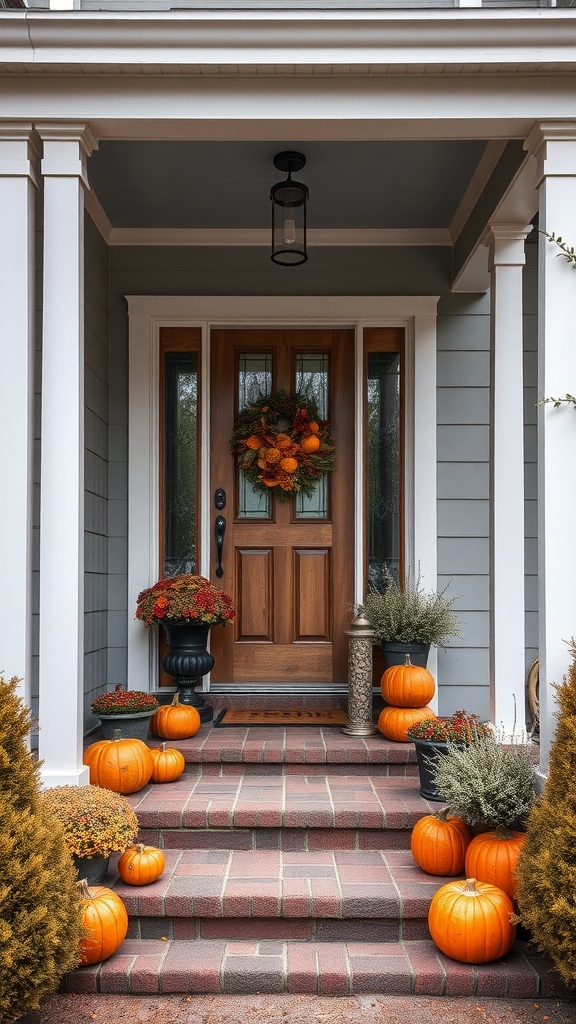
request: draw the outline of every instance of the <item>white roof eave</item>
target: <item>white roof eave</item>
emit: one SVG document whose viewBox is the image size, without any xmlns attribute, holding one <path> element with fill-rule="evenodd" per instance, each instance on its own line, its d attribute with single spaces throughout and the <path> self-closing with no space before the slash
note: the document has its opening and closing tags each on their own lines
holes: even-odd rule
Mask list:
<svg viewBox="0 0 576 1024">
<path fill-rule="evenodd" d="M 137 69 L 140 74 L 176 65 L 189 69 L 210 65 L 333 67 L 366 67 L 387 69 L 414 67 L 425 73 L 444 73 L 451 68 L 516 73 L 544 66 L 556 73 L 572 72 L 576 63 L 576 9 L 349 10 L 345 9 L 214 9 L 164 13 L 138 12 L 3 12 L 0 18 L 0 65 L 47 71 L 56 64 L 59 71 L 98 64 L 98 70 Z"/>
</svg>

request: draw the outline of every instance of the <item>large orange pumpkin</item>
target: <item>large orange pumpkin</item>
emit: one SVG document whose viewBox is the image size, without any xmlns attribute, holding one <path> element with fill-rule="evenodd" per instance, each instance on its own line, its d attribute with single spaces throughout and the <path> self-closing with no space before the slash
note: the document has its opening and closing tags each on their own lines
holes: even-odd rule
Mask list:
<svg viewBox="0 0 576 1024">
<path fill-rule="evenodd" d="M 422 870 L 430 874 L 452 876 L 461 874 L 464 869 L 466 850 L 472 838 L 471 832 L 465 822 L 460 818 L 449 814 L 449 808 L 445 807 L 435 814 L 426 815 L 419 819 L 411 832 L 411 850 L 415 861 Z"/>
<path fill-rule="evenodd" d="M 152 781 L 156 783 L 165 783 L 177 780 L 182 774 L 185 768 L 185 759 L 181 751 L 172 747 L 167 747 L 164 741 L 160 748 L 151 748 L 150 752 L 153 760 Z"/>
<path fill-rule="evenodd" d="M 137 886 L 149 884 L 155 881 L 161 876 L 165 866 L 165 858 L 163 852 L 155 847 L 138 844 L 127 849 L 118 860 L 118 871 L 122 880 L 128 884 Z"/>
<path fill-rule="evenodd" d="M 510 920 L 514 908 L 510 897 L 500 889 L 490 884 L 469 878 L 452 881 L 444 885 L 435 893 L 429 909 L 428 922 L 431 937 L 441 951 L 451 958 L 464 963 L 479 964 L 499 959 L 508 953 L 515 941 L 516 929 Z"/>
<path fill-rule="evenodd" d="M 180 704 L 177 692 L 169 705 L 161 705 L 150 720 L 150 727 L 154 735 L 164 739 L 180 739 L 192 737 L 200 728 L 201 720 L 197 709 L 189 705 Z"/>
<path fill-rule="evenodd" d="M 377 725 L 380 732 L 388 739 L 401 742 L 408 742 L 408 729 L 417 722 L 429 718 L 436 718 L 435 712 L 429 707 L 412 708 L 394 707 L 389 706 L 384 708 L 380 713 Z"/>
<path fill-rule="evenodd" d="M 510 831 L 504 827 L 497 830 L 479 834 L 472 840 L 466 852 L 465 869 L 467 874 L 472 874 L 481 881 L 491 883 L 504 891 L 512 898 L 516 896 L 517 884 L 515 873 L 519 856 L 526 837 L 523 833 Z"/>
<path fill-rule="evenodd" d="M 85 749 L 83 763 L 90 768 L 90 783 L 123 794 L 129 794 L 138 791 L 151 780 L 153 763 L 149 748 L 142 740 L 130 738 L 121 738 L 121 730 L 115 730 L 114 738 L 110 740 L 99 740 Z"/>
<path fill-rule="evenodd" d="M 405 664 L 390 666 L 383 674 L 381 680 L 381 692 L 387 704 L 398 707 L 420 708 L 428 704 L 435 692 L 435 684 L 434 677 L 426 668 L 412 665 L 409 654 L 407 654 Z"/>
<path fill-rule="evenodd" d="M 128 916 L 123 902 L 113 890 L 102 886 L 88 886 L 85 878 L 78 883 L 81 891 L 81 919 L 83 934 L 80 945 L 81 964 L 94 964 L 108 958 L 118 949 L 127 934 L 128 926 Z"/>
</svg>

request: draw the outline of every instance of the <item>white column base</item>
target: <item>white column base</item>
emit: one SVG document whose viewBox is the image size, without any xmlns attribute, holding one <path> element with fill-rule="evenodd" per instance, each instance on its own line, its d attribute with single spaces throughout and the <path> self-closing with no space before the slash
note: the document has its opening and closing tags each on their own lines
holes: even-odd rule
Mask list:
<svg viewBox="0 0 576 1024">
<path fill-rule="evenodd" d="M 61 786 L 84 786 L 90 784 L 89 771 L 88 766 L 83 766 L 75 771 L 71 772 L 45 771 L 41 770 L 40 775 L 40 780 L 41 788 L 44 789 Z"/>
</svg>

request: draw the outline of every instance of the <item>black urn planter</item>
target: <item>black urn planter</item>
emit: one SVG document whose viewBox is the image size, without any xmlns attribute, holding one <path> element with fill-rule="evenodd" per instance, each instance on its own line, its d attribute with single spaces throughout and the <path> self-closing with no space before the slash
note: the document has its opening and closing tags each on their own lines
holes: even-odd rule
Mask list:
<svg viewBox="0 0 576 1024">
<path fill-rule="evenodd" d="M 380 645 L 384 667 L 385 670 L 390 667 L 397 665 L 404 665 L 406 662 L 406 654 L 410 655 L 410 660 L 412 665 L 426 668 L 430 649 L 430 644 L 411 643 L 396 641 L 383 641 Z"/>
<path fill-rule="evenodd" d="M 444 756 L 448 750 L 448 744 L 445 742 L 421 739 L 412 740 L 415 746 L 420 780 L 420 795 L 429 800 L 446 802 L 444 797 L 437 790 L 434 779 L 434 767 L 439 757 Z"/>
<path fill-rule="evenodd" d="M 202 724 L 213 720 L 213 710 L 195 690 L 202 676 L 211 671 L 214 665 L 214 659 L 207 649 L 210 624 L 198 622 L 181 622 L 165 620 L 162 624 L 170 649 L 163 659 L 163 668 L 169 675 L 173 676 L 178 687 L 180 703 L 195 707 L 199 714 Z"/>
</svg>

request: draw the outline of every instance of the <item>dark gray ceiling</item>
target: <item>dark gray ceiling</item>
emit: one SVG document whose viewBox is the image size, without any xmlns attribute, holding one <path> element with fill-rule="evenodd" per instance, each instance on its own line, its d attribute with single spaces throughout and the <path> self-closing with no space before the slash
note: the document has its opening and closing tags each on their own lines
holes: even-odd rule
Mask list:
<svg viewBox="0 0 576 1024">
<path fill-rule="evenodd" d="M 311 228 L 391 229 L 414 228 L 448 228 L 487 144 L 482 141 L 442 141 L 306 142 L 285 138 L 275 142 L 103 141 L 89 160 L 89 181 L 113 228 L 265 228 L 270 222 L 270 186 L 285 176 L 273 166 L 274 154 L 285 149 L 297 149 L 306 155 L 306 167 L 294 177 L 306 183 L 310 191 L 308 223 Z"/>
</svg>

